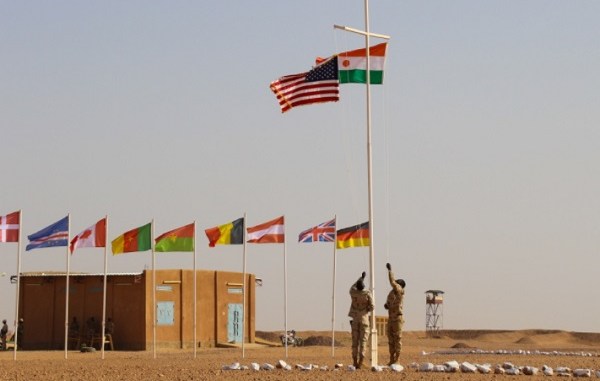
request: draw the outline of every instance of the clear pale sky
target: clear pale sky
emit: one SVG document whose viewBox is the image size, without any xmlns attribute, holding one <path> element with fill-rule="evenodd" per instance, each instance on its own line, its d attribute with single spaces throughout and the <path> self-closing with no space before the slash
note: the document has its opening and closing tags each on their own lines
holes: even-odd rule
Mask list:
<svg viewBox="0 0 600 381">
<path fill-rule="evenodd" d="M 298 232 L 337 216 L 338 229 L 368 220 L 364 85 L 341 85 L 341 102 L 295 108 L 282 116 L 268 84 L 278 77 L 308 70 L 316 57 L 365 46 L 362 37 L 333 29 L 334 23 L 364 29 L 362 0 L 234 1 L 152 1 L 0 1 L 0 144 L 3 160 L 0 188 L 0 215 L 23 209 L 23 238 L 71 213 L 71 234 L 75 234 L 109 214 L 109 240 L 154 218 L 156 235 L 197 220 L 198 268 L 242 271 L 242 246 L 209 248 L 203 230 L 247 215 L 248 227 L 285 214 L 287 235 L 289 328 L 328 330 L 331 324 L 332 244 L 297 244 Z M 391 262 L 398 277 L 406 279 L 405 329 L 424 330 L 426 289 L 445 290 L 444 328 L 518 329 L 539 328 L 598 332 L 598 289 L 600 206 L 600 44 L 600 1 L 370 1 L 371 31 L 390 35 L 384 85 L 373 87 L 373 148 L 377 314 L 385 314 L 383 304 L 389 289 L 384 263 Z M 257 330 L 283 330 L 283 245 L 248 245 L 248 270 L 265 280 L 257 291 Z M 348 330 L 348 287 L 369 264 L 367 248 L 338 250 L 336 328 Z M 66 270 L 65 248 L 51 248 L 25 252 L 23 244 L 22 271 Z M 138 272 L 151 265 L 150 252 L 109 257 L 109 272 Z M 81 249 L 72 256 L 71 271 L 103 272 L 103 249 Z M 13 321 L 15 285 L 0 277 L 1 317 Z M 191 254 L 157 254 L 157 268 L 192 268 Z M 16 274 L 17 244 L 1 244 L 1 273 Z"/>
</svg>

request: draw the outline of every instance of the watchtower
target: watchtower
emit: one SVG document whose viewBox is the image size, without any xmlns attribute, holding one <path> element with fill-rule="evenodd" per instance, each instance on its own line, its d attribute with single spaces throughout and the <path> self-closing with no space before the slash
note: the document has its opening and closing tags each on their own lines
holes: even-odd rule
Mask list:
<svg viewBox="0 0 600 381">
<path fill-rule="evenodd" d="M 444 292 L 440 290 L 429 290 L 425 292 L 426 296 L 426 333 L 428 337 L 435 337 L 439 336 L 440 331 L 443 327 L 443 296 Z"/>
</svg>

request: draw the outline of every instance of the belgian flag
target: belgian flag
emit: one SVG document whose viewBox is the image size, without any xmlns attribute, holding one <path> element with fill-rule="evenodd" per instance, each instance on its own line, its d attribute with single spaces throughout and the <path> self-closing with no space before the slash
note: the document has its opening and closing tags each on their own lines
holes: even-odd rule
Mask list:
<svg viewBox="0 0 600 381">
<path fill-rule="evenodd" d="M 206 235 L 209 240 L 209 246 L 214 247 L 218 244 L 222 245 L 243 244 L 244 236 L 244 219 L 243 217 L 226 224 L 205 230 Z"/>
</svg>

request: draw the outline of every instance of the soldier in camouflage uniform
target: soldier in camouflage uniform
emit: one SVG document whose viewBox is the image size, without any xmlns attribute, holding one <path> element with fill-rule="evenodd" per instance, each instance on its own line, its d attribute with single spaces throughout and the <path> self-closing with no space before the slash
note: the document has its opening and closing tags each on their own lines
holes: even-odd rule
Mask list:
<svg viewBox="0 0 600 381">
<path fill-rule="evenodd" d="M 388 311 L 388 316 L 387 333 L 389 348 L 390 360 L 388 365 L 391 365 L 397 362 L 401 352 L 402 344 L 401 339 L 404 320 L 403 317 L 403 303 L 405 283 L 404 279 L 399 279 L 395 280 L 390 264 L 387 262 L 388 275 L 389 281 L 392 288 L 387 297 L 387 300 L 384 306 Z"/>
<path fill-rule="evenodd" d="M 354 283 L 350 289 L 350 295 L 352 300 L 350 310 L 348 316 L 351 317 L 352 337 L 352 353 L 354 365 L 357 369 L 362 367 L 365 355 L 369 332 L 369 313 L 374 310 L 373 300 L 370 291 L 365 289 L 364 281 L 366 274 L 364 271 L 361 277 Z"/>
</svg>

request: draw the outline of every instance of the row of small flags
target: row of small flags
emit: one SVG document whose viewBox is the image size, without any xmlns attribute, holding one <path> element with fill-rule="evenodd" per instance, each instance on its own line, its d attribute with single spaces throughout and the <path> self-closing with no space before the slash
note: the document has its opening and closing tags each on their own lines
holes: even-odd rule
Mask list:
<svg viewBox="0 0 600 381">
<path fill-rule="evenodd" d="M 107 217 L 103 218 L 77 235 L 69 242 L 69 215 L 35 233 L 28 236 L 29 243 L 26 247 L 26 251 L 48 247 L 69 246 L 72 254 L 77 248 L 96 247 L 106 247 Z M 335 242 L 338 249 L 366 246 L 370 246 L 369 226 L 368 222 L 342 229 L 336 231 L 336 220 L 333 219 L 303 231 L 299 235 L 298 241 L 302 243 L 321 242 Z M 195 243 L 195 222 L 166 232 L 155 238 L 155 252 L 189 252 L 194 251 Z M 152 222 L 126 232 L 114 239 L 111 244 L 113 255 L 132 252 L 146 251 L 151 249 L 152 235 Z M 209 241 L 209 248 L 218 245 L 232 245 L 244 243 L 244 218 L 242 217 L 226 224 L 207 229 L 205 233 Z M 277 218 L 246 229 L 247 243 L 285 243 L 284 216 Z M 0 217 L 0 242 L 19 242 L 20 210 Z"/>
</svg>

